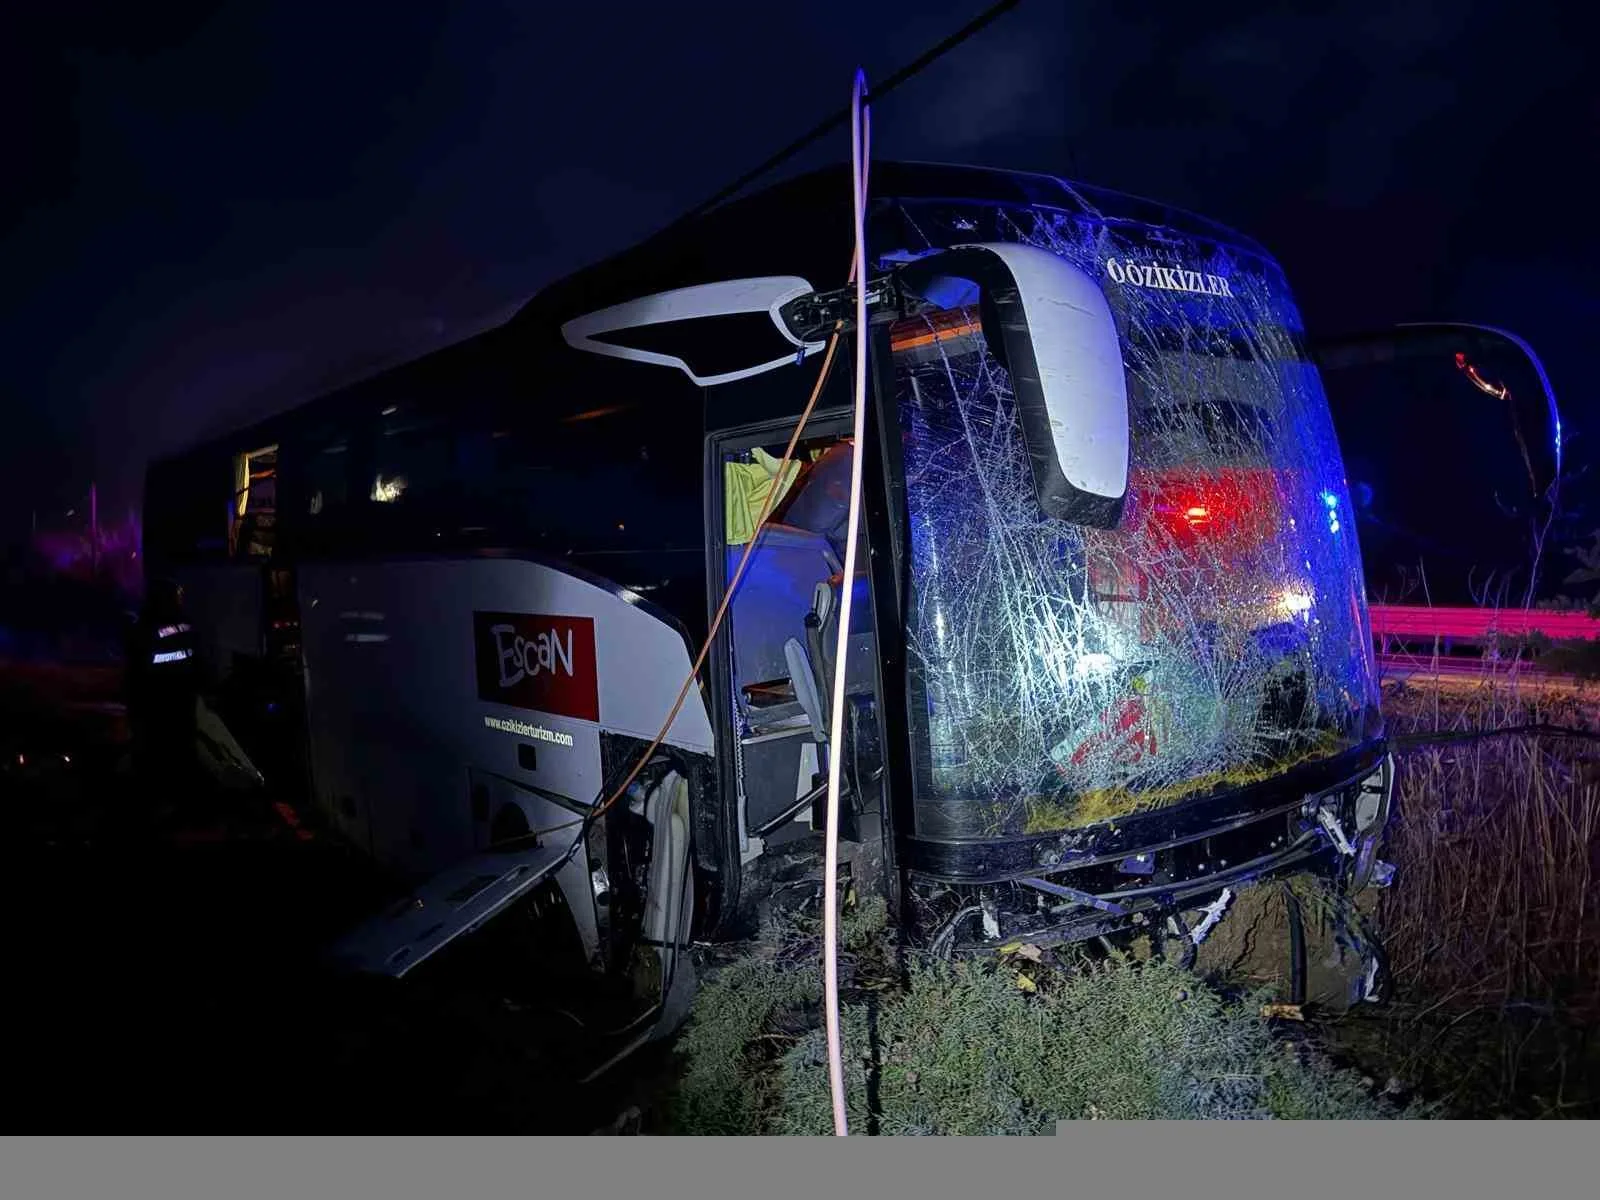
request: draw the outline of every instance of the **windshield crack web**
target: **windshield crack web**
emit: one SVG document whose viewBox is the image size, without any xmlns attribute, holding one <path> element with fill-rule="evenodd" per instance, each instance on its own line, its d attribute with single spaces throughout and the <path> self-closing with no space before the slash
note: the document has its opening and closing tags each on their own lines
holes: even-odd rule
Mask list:
<svg viewBox="0 0 1600 1200">
<path fill-rule="evenodd" d="M 1347 749 L 1376 732 L 1376 696 L 1360 564 L 1338 450 L 1321 385 L 1305 351 L 1299 317 L 1274 264 L 1223 246 L 1108 220 L 1041 209 L 926 204 L 907 220 L 932 245 L 989 240 L 1020 241 L 1061 254 L 1102 280 L 1122 337 L 1133 429 L 1129 497 L 1117 529 L 1091 530 L 1046 516 L 1038 502 L 1008 373 L 973 334 L 910 339 L 918 349 L 895 353 L 912 561 L 908 634 L 915 720 L 925 722 L 918 745 L 917 828 L 930 836 L 980 836 L 1075 827 L 1272 777 L 1299 763 Z"/>
</svg>

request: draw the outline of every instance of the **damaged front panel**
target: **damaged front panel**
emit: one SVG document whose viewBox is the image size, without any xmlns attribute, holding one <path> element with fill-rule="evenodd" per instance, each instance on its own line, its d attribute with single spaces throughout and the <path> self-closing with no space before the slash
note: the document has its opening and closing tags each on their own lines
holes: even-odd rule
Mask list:
<svg viewBox="0 0 1600 1200">
<path fill-rule="evenodd" d="M 1112 220 L 1039 208 L 905 202 L 903 224 L 923 240 L 911 253 L 974 239 L 1024 242 L 1060 254 L 1101 281 L 1122 339 L 1132 431 L 1128 495 L 1118 526 L 1101 531 L 1050 518 L 1037 502 L 1010 377 L 980 332 L 979 310 L 896 329 L 894 376 L 902 441 L 910 551 L 907 621 L 917 836 L 938 839 L 992 838 L 1079 828 L 1262 782 L 1349 751 L 1381 734 L 1359 556 L 1340 456 L 1321 383 L 1307 356 L 1299 317 L 1276 265 L 1255 252 Z"/>
</svg>

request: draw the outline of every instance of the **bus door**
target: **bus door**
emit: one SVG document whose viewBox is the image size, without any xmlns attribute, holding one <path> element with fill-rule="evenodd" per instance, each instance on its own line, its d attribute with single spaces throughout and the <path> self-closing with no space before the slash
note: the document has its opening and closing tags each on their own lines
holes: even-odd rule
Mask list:
<svg viewBox="0 0 1600 1200">
<path fill-rule="evenodd" d="M 853 447 L 846 416 L 811 421 L 788 466 L 779 468 L 795 422 L 777 423 L 737 431 L 710 441 L 711 475 L 717 490 L 713 528 L 713 602 L 720 597 L 753 539 L 755 544 L 735 594 L 713 663 L 712 676 L 723 697 L 720 743 L 733 749 L 725 766 L 737 801 L 743 854 L 748 858 L 787 828 L 818 828 L 824 815 L 834 663 L 845 586 L 843 570 Z M 882 775 L 879 687 L 867 550 L 863 534 L 852 590 L 843 773 L 842 836 L 859 841 L 862 815 L 878 816 Z M 754 531 L 764 504 L 775 491 L 772 513 L 758 537 Z"/>
</svg>

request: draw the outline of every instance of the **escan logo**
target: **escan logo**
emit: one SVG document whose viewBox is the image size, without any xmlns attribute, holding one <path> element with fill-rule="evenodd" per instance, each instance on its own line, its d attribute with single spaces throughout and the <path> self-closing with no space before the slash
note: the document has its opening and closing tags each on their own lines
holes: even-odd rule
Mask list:
<svg viewBox="0 0 1600 1200">
<path fill-rule="evenodd" d="M 586 617 L 474 612 L 474 641 L 478 695 L 484 701 L 591 721 L 599 720 L 597 669 L 593 618 Z"/>
</svg>

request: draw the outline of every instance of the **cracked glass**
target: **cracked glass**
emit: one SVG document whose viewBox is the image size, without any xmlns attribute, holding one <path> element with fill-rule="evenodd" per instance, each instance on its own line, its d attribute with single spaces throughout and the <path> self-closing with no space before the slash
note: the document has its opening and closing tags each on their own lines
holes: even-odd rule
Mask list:
<svg viewBox="0 0 1600 1200">
<path fill-rule="evenodd" d="M 909 524 L 910 579 L 908 632 L 918 833 L 936 837 L 987 837 L 1079 827 L 1272 778 L 1294 767 L 1351 749 L 1381 732 L 1366 604 L 1348 491 L 1325 395 L 1308 353 L 1298 313 L 1277 265 L 1254 251 L 1151 226 L 1040 207 L 906 202 L 899 215 L 920 241 L 902 254 L 976 241 L 1020 241 L 1063 255 L 1100 282 L 1118 324 L 1128 388 L 1132 434 L 1128 499 L 1114 530 L 1088 529 L 1046 516 L 1038 504 L 1010 380 L 983 343 L 977 310 L 934 314 L 896 326 L 894 361 Z"/>
</svg>

